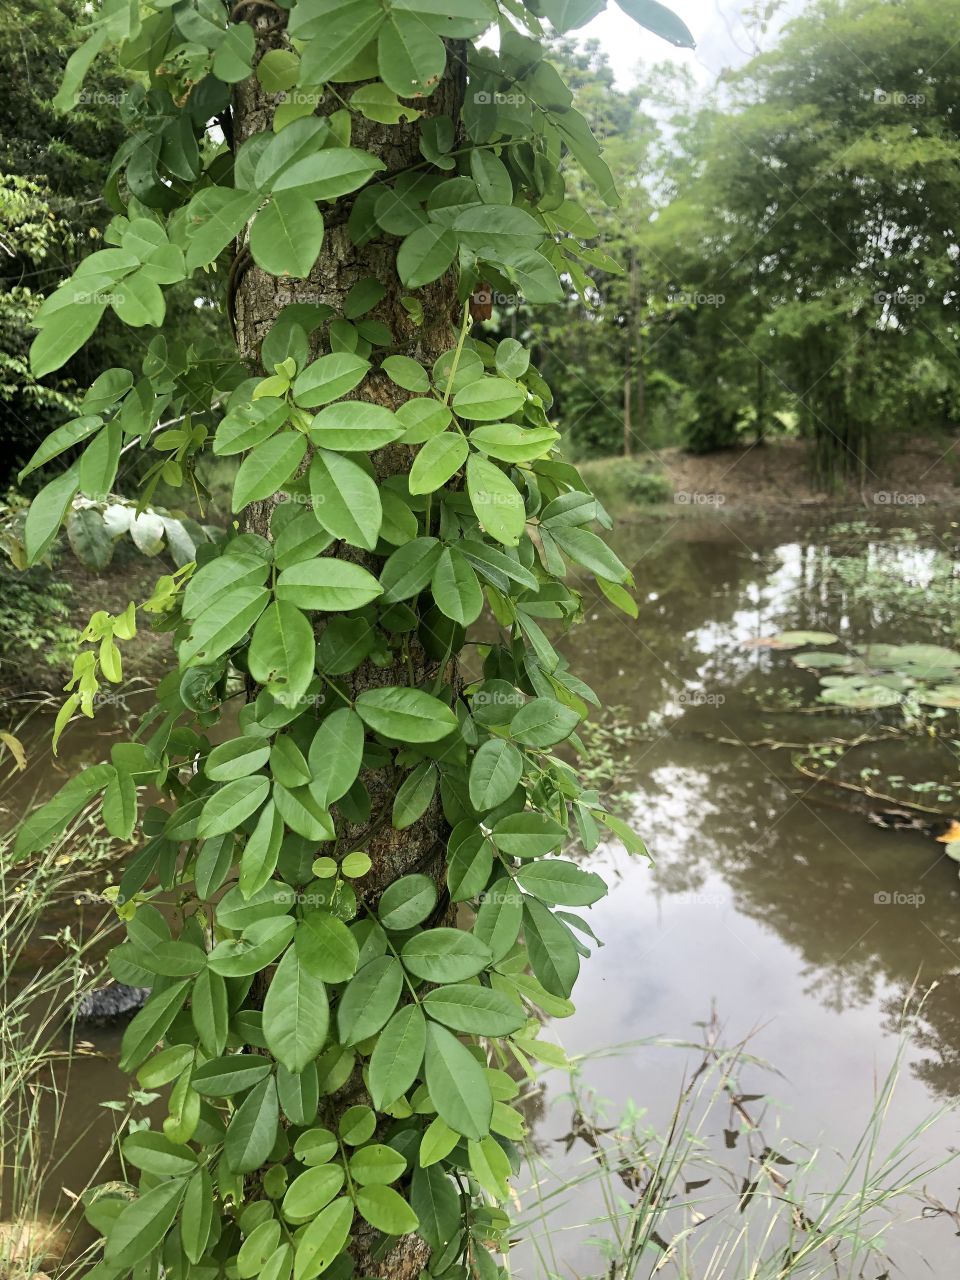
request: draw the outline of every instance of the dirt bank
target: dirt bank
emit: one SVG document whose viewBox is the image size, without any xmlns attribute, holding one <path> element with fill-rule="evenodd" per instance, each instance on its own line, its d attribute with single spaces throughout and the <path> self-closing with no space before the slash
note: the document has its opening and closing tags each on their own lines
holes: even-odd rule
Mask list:
<svg viewBox="0 0 960 1280">
<path fill-rule="evenodd" d="M 878 507 L 912 507 L 960 502 L 960 437 L 941 435 L 935 438 L 918 437 L 867 471 L 862 483 L 848 482 L 836 492 L 825 493 L 812 485 L 808 441 L 786 440 L 722 450 L 704 455 L 692 455 L 675 448 L 657 451 L 654 456 L 673 486 L 674 501 L 708 507 L 712 504 L 743 510 L 765 511 L 786 506 L 823 506 L 859 504 L 871 509 Z"/>
</svg>

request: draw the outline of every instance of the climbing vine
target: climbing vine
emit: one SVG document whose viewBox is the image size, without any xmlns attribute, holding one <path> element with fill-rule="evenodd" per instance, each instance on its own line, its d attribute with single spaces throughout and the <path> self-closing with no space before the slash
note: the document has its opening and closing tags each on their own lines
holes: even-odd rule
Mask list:
<svg viewBox="0 0 960 1280">
<path fill-rule="evenodd" d="M 121 680 L 123 648 L 144 624 L 170 632 L 176 658 L 136 736 L 78 775 L 23 822 L 15 853 L 33 855 L 97 801 L 107 830 L 134 848 L 113 893 L 128 936 L 109 956 L 114 977 L 152 992 L 122 1038 L 121 1067 L 166 1101 L 162 1126 L 139 1125 L 121 1140 L 129 1187 L 113 1184 L 88 1197 L 87 1216 L 105 1240 L 97 1277 L 197 1277 L 500 1276 L 509 1242 L 505 1202 L 524 1130 L 516 1080 L 559 1052 L 539 1040 L 540 1013 L 562 1017 L 593 933 L 580 912 L 606 893 L 602 879 L 559 855 L 574 834 L 591 851 L 606 828 L 635 852 L 643 845 L 571 767 L 593 692 L 568 670 L 542 624 L 574 622 L 582 608 L 567 565 L 592 574 L 612 605 L 635 617 L 631 575 L 590 526 L 610 521 L 558 450 L 548 391 L 520 341 L 474 337 L 474 319 L 497 292 L 541 303 L 590 286 L 589 267 L 611 268 L 586 211 L 565 195 L 564 169 L 577 164 L 611 205 L 618 197 L 591 130 L 543 53 L 541 17 L 562 33 L 583 25 L 603 7 L 597 0 L 273 0 L 105 0 L 69 64 L 57 104 L 69 111 L 96 56 L 109 53 L 129 74 L 129 90 L 116 108 L 129 131 L 107 178 L 107 242 L 40 306 L 31 357 L 37 377 L 59 368 L 90 336 L 109 307 L 124 324 L 149 330 L 141 370 L 106 369 L 84 395 L 80 414 L 47 437 L 25 471 L 72 459 L 36 496 L 22 525 L 21 563 L 43 561 L 65 523 L 75 550 L 108 559 L 109 540 L 124 533 L 170 548 L 178 568 L 120 616 L 92 615 L 56 731 L 93 712 L 101 683 Z M 164 289 L 200 271 L 220 271 L 240 358 L 213 360 L 164 331 Z M 151 508 L 157 486 L 201 495 L 196 462 L 205 453 L 237 460 L 231 528 L 223 535 Z M 680 46 L 692 43 L 685 27 L 655 0 L 619 0 L 636 22 Z M 142 483 L 134 505 L 116 492 L 134 450 Z"/>
</svg>

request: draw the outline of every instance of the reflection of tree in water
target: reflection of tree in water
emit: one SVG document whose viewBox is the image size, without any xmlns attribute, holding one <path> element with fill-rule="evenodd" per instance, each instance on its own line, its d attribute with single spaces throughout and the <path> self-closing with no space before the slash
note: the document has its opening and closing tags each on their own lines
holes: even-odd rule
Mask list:
<svg viewBox="0 0 960 1280">
<path fill-rule="evenodd" d="M 936 986 L 927 994 L 920 1012 L 913 1024 L 911 1038 L 918 1048 L 930 1055 L 912 1064 L 912 1073 L 933 1092 L 945 1098 L 956 1099 L 960 1085 L 960 970 L 940 975 Z M 909 985 L 904 987 L 899 994 L 884 1000 L 885 1028 L 895 1033 L 900 1024 L 904 1004 L 911 992 Z"/>
<path fill-rule="evenodd" d="M 823 586 L 834 545 L 806 539 L 756 557 L 735 534 L 718 543 L 712 528 L 709 541 L 665 541 L 638 561 L 621 543 L 620 550 L 635 567 L 641 609 L 639 621 L 616 617 L 602 603 L 587 603 L 595 624 L 572 632 L 562 645 L 589 672 L 603 704 L 629 704 L 638 722 L 663 713 L 665 734 L 630 749 L 632 780 L 640 784 L 635 817 L 659 857 L 650 873 L 654 886 L 665 894 L 698 892 L 718 873 L 731 888 L 737 910 L 775 933 L 802 957 L 806 990 L 835 1012 L 864 1005 L 887 988 L 907 992 L 919 970 L 925 982 L 941 979 L 915 1028 L 915 1044 L 930 1056 L 916 1066 L 916 1075 L 938 1093 L 956 1092 L 960 1079 L 960 923 L 953 866 L 934 866 L 942 850 L 916 833 L 881 833 L 867 826 L 859 814 L 798 795 L 808 788 L 791 770 L 787 753 L 726 747 L 706 740 L 700 734 L 749 738 L 765 735 L 807 741 L 828 733 L 850 737 L 859 731 L 850 717 L 814 718 L 765 715 L 748 694 L 758 675 L 771 687 L 785 679 L 784 657 L 742 648 L 743 629 L 756 625 L 758 634 L 815 627 L 850 633 L 851 592 Z M 725 703 L 684 708 L 677 696 L 692 687 L 725 694 Z M 919 908 L 878 904 L 876 893 L 918 891 L 927 899 Z M 857 623 L 872 640 L 875 619 L 861 609 Z M 849 553 L 850 538 L 837 541 L 836 552 Z M 882 753 L 870 761 L 892 769 Z M 801 683 L 803 675 L 791 669 L 787 679 Z M 902 1001 L 890 996 L 889 1009 L 898 1010 Z"/>
</svg>

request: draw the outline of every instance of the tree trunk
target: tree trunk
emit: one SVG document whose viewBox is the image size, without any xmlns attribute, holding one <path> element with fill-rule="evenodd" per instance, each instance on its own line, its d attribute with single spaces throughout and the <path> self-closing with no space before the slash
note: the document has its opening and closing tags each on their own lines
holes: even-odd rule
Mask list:
<svg viewBox="0 0 960 1280">
<path fill-rule="evenodd" d="M 401 304 L 402 288 L 395 269 L 397 239 L 378 238 L 358 249 L 346 234 L 352 196 L 322 207 L 325 224 L 323 247 L 310 275 L 306 280 L 278 279 L 260 270 L 241 246 L 234 272 L 233 300 L 238 350 L 251 369 L 261 373 L 259 346 L 282 310 L 289 303 L 327 303 L 339 314 L 348 291 L 359 281 L 372 276 L 386 288 L 386 295 L 370 315 L 388 325 L 394 340 L 392 350 L 419 360 L 428 367 L 456 342 L 457 297 L 455 277 L 451 274 L 419 291 L 425 317 L 419 328 Z M 372 904 L 395 878 L 416 870 L 432 876 L 442 891 L 447 830 L 438 796 L 418 822 L 400 833 L 389 824 L 392 804 L 403 775 L 399 770 L 362 774 L 371 798 L 370 820 L 359 828 L 336 818 L 344 850 L 360 849 L 374 860 L 370 873 L 355 885 L 361 898 Z M 352 144 L 378 156 L 387 167 L 380 180 L 424 161 L 419 151 L 419 123 L 383 126 L 354 115 Z M 373 1262 L 369 1247 L 376 1234 L 357 1218 L 352 1249 L 358 1275 L 413 1280 L 427 1263 L 430 1248 L 417 1236 L 407 1237 L 384 1258 Z M 405 685 L 432 681 L 440 674 L 437 663 L 426 655 L 414 637 L 395 663 L 381 668 L 365 661 L 345 682 L 351 697 L 374 686 Z M 235 89 L 232 111 L 234 145 L 238 148 L 250 136 L 271 129 L 277 95 L 266 94 L 253 77 Z M 446 74 L 432 97 L 417 104 L 426 116 L 445 114 L 458 121 L 464 88 L 462 50 L 451 47 Z M 353 397 L 395 409 L 410 396 L 374 368 Z M 409 471 L 415 452 L 408 446 L 392 445 L 374 453 L 373 460 L 378 479 Z M 258 54 L 287 46 L 282 22 L 271 13 L 257 20 Z M 247 507 L 245 527 L 266 537 L 275 499 Z M 378 575 L 383 559 L 338 542 L 328 553 L 351 559 Z M 362 1085 L 358 1075 L 327 1104 L 338 1110 L 358 1100 Z M 324 116 L 342 107 L 342 100 L 328 93 L 316 110 Z M 455 656 L 444 673 L 448 681 L 458 680 Z M 355 86 L 340 86 L 340 94 L 347 99 Z"/>
</svg>

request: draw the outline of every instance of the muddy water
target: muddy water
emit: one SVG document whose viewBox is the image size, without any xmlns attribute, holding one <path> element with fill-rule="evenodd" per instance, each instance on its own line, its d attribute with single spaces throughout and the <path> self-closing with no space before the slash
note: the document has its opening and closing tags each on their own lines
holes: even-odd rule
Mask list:
<svg viewBox="0 0 960 1280">
<path fill-rule="evenodd" d="M 644 834 L 656 863 L 651 866 L 610 845 L 589 860 L 616 887 L 589 915 L 605 946 L 582 968 L 574 1016 L 549 1028 L 571 1056 L 643 1038 L 698 1038 L 714 1006 L 728 1045 L 749 1036 L 749 1049 L 783 1074 L 745 1068 L 739 1081 L 743 1092 L 769 1095 L 775 1105 L 756 1104 L 779 1139 L 851 1153 L 868 1119 L 875 1087 L 896 1058 L 901 1007 L 918 978 L 921 989 L 937 984 L 909 1035 L 904 1068 L 881 1145 L 887 1150 L 958 1092 L 960 1084 L 960 890 L 956 866 L 935 841 L 917 832 L 883 831 L 867 823 L 856 798 L 811 785 L 791 771 L 789 752 L 725 745 L 716 738 L 803 740 L 864 731 L 870 723 L 842 717 L 763 713 L 783 686 L 812 695 L 816 682 L 792 668 L 787 656 L 744 643 L 788 629 L 834 629 L 851 640 L 931 638 L 923 619 L 872 603 L 855 607 L 847 591 L 823 588 L 828 558 L 863 552 L 922 585 L 928 547 L 952 548 L 952 529 L 933 531 L 905 549 L 878 533 L 714 522 L 620 533 L 618 551 L 635 570 L 642 605 L 638 622 L 622 618 L 594 598 L 587 626 L 562 643 L 573 669 L 586 673 L 605 708 L 623 708 L 631 722 L 650 726 L 644 741 L 626 744 L 618 782 L 635 827 Z M 699 1064 L 702 1054 L 642 1046 L 583 1064 L 581 1082 L 607 1100 L 607 1123 L 632 1099 L 663 1132 L 677 1100 L 682 1072 Z M 604 1276 L 602 1255 L 588 1237 L 610 1237 L 600 1228 L 578 1228 L 604 1209 L 595 1185 L 570 1193 L 539 1234 L 540 1252 L 520 1250 L 518 1275 Z M 944 1216 L 898 1224 L 884 1239 L 902 1275 L 954 1278 L 960 1258 L 954 1226 Z M 537 1138 L 548 1167 L 561 1177 L 582 1174 L 590 1152 L 581 1141 L 564 1151 L 571 1113 L 566 1080 L 554 1071 L 538 1104 Z M 953 757 L 939 749 L 921 753 L 915 745 L 895 756 L 860 747 L 840 762 L 847 778 L 871 766 L 908 777 L 956 773 Z M 917 1157 L 935 1164 L 958 1139 L 957 1118 L 949 1116 L 915 1145 Z M 736 1117 L 719 1108 L 705 1127 L 725 1167 L 743 1174 L 745 1160 L 720 1141 L 722 1127 L 741 1128 Z M 956 1166 L 927 1180 L 943 1201 L 955 1206 L 960 1169 Z M 828 1189 L 841 1163 L 826 1151 L 810 1184 Z M 734 1268 L 710 1270 L 701 1252 L 691 1276 L 746 1274 Z M 735 1193 L 725 1198 L 734 1232 L 739 1228 Z M 914 1218 L 922 1209 L 904 1203 L 897 1218 Z M 651 1275 L 655 1256 L 635 1274 Z M 880 1261 L 866 1275 L 886 1274 Z"/>
<path fill-rule="evenodd" d="M 605 845 L 588 861 L 616 884 L 612 896 L 592 910 L 591 923 L 605 945 L 582 970 L 573 1018 L 551 1024 L 547 1033 L 575 1055 L 655 1037 L 695 1040 L 714 1006 L 728 1044 L 750 1035 L 750 1050 L 783 1074 L 745 1068 L 741 1088 L 774 1099 L 782 1133 L 799 1143 L 849 1152 L 867 1120 L 874 1089 L 897 1053 L 899 1013 L 918 976 L 921 989 L 938 983 L 909 1032 L 905 1065 L 885 1133 L 891 1146 L 957 1093 L 960 1082 L 960 895 L 956 868 L 939 844 L 917 832 L 885 832 L 868 824 L 856 798 L 812 786 L 792 770 L 788 752 L 730 745 L 719 739 L 797 741 L 864 730 L 861 720 L 770 711 L 784 686 L 810 697 L 816 682 L 791 668 L 788 657 L 745 643 L 790 628 L 839 630 L 849 640 L 930 638 L 924 619 L 883 603 L 856 604 L 843 589 L 823 586 L 832 559 L 866 548 L 896 574 L 922 584 L 930 547 L 953 548 L 953 530 L 945 525 L 904 548 L 885 534 L 816 523 L 740 524 L 713 516 L 621 530 L 617 550 L 635 569 L 642 610 L 633 622 L 590 595 L 589 623 L 559 642 L 574 668 L 590 680 L 605 708 L 644 733 L 620 747 L 615 779 L 632 822 L 649 842 L 654 865 Z M 659 1130 L 669 1121 L 684 1068 L 700 1060 L 692 1051 L 638 1046 L 584 1063 L 582 1080 L 609 1101 L 610 1117 L 632 1099 Z M 577 1227 L 603 1209 L 597 1189 L 579 1187 L 541 1233 L 541 1255 L 528 1244 L 516 1251 L 515 1272 L 521 1277 L 604 1275 L 602 1256 L 590 1239 L 602 1231 Z M 944 1216 L 899 1224 L 886 1241 L 900 1274 L 946 1280 L 958 1273 L 955 1229 Z M 563 1150 L 571 1112 L 565 1077 L 549 1072 L 533 1109 L 537 1149 L 557 1175 L 570 1174 L 585 1158 L 583 1144 Z M 882 756 L 869 744 L 841 762 L 849 778 L 868 767 L 949 777 L 953 764 L 938 747 Z M 120 1097 L 122 1085 L 110 1060 L 83 1064 L 74 1096 L 87 1123 L 99 1100 Z M 936 1162 L 959 1135 L 950 1117 L 918 1143 L 918 1157 Z M 955 1168 L 931 1177 L 928 1186 L 949 1204 L 955 1203 L 960 1172 Z M 88 1143 L 67 1159 L 63 1181 L 79 1184 L 94 1155 Z M 103 743 L 75 737 L 70 752 L 88 759 Z M 26 799 L 22 785 L 2 799 L 13 810 Z M 711 1120 L 710 1136 L 719 1139 L 729 1116 Z M 98 1128 L 106 1144 L 112 1123 L 106 1111 Z"/>
</svg>

